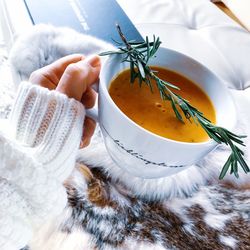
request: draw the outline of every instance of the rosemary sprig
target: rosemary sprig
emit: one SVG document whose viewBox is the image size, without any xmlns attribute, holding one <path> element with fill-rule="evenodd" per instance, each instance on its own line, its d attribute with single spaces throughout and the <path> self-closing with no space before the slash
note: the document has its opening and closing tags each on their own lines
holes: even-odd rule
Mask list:
<svg viewBox="0 0 250 250">
<path fill-rule="evenodd" d="M 150 58 L 154 56 L 160 46 L 161 42 L 160 39 L 153 36 L 153 42 L 150 43 L 147 36 L 145 42 L 136 43 L 132 41 L 127 41 L 118 24 L 117 29 L 124 46 L 119 43 L 120 47 L 115 51 L 109 51 L 99 54 L 102 56 L 118 54 L 123 54 L 124 56 L 122 62 L 128 62 L 130 65 L 130 80 L 133 84 L 137 78 L 140 86 L 144 83 L 147 84 L 152 92 L 152 80 L 156 80 L 156 85 L 162 99 L 165 100 L 170 101 L 173 110 L 177 119 L 184 123 L 183 117 L 200 125 L 213 140 L 220 144 L 223 143 L 229 146 L 231 150 L 231 153 L 228 159 L 224 165 L 220 174 L 219 179 L 223 179 L 230 167 L 230 174 L 234 174 L 237 178 L 239 177 L 238 170 L 239 164 L 246 173 L 250 172 L 250 170 L 247 164 L 243 158 L 244 154 L 242 150 L 237 145 L 245 146 L 242 140 L 245 136 L 235 134 L 226 129 L 213 124 L 198 110 L 187 101 L 179 95 L 173 92 L 172 89 L 179 90 L 178 87 L 164 80 L 160 79 L 148 64 Z"/>
</svg>

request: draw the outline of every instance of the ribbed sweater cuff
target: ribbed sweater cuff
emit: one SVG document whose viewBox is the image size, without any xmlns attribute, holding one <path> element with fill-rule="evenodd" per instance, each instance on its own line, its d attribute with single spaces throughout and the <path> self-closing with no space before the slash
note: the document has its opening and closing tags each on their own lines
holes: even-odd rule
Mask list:
<svg viewBox="0 0 250 250">
<path fill-rule="evenodd" d="M 14 104 L 10 118 L 11 129 L 15 139 L 29 150 L 31 154 L 35 157 L 37 161 L 47 167 L 49 172 L 53 173 L 61 179 L 66 178 L 72 169 L 62 166 L 67 164 L 72 165 L 75 159 L 75 155 L 78 149 L 83 130 L 83 124 L 85 113 L 84 106 L 79 102 L 56 91 L 51 91 L 47 89 L 27 82 L 22 82 L 19 88 L 15 104 Z"/>
</svg>

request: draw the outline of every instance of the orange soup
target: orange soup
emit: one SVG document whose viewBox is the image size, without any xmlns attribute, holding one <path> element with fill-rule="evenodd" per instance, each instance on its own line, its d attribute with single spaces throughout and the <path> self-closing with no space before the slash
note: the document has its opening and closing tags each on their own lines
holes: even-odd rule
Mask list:
<svg viewBox="0 0 250 250">
<path fill-rule="evenodd" d="M 208 136 L 201 126 L 189 121 L 183 116 L 185 123 L 180 122 L 176 117 L 169 101 L 162 101 L 158 90 L 154 81 L 152 82 L 153 88 L 153 94 L 144 82 L 140 88 L 138 81 L 132 84 L 130 82 L 130 70 L 128 69 L 120 73 L 112 80 L 109 88 L 109 92 L 111 97 L 120 110 L 136 123 L 142 127 L 160 136 L 178 141 L 189 142 L 203 142 L 208 140 Z M 190 103 L 204 114 L 212 123 L 216 123 L 216 117 L 215 110 L 211 101 L 201 88 L 189 79 L 178 73 L 164 68 L 156 67 L 151 67 L 158 72 L 157 76 L 179 87 L 181 89 L 172 91 L 177 93 L 185 99 L 190 101 Z"/>
</svg>

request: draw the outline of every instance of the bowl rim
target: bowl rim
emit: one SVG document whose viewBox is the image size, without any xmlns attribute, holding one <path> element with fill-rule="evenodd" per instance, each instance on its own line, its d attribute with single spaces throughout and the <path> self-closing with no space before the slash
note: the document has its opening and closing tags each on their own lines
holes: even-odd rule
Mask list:
<svg viewBox="0 0 250 250">
<path fill-rule="evenodd" d="M 111 79 L 107 84 L 105 79 L 104 81 L 105 68 L 112 62 L 118 58 L 121 58 L 121 55 L 112 55 L 112 57 L 109 56 L 102 66 L 99 79 L 100 79 L 99 84 L 99 88 L 102 88 L 102 91 L 106 98 L 109 102 L 115 109 L 127 122 L 131 123 L 139 130 L 154 137 L 163 141 L 169 142 L 181 145 L 187 145 L 190 147 L 195 147 L 213 145 L 218 145 L 218 143 L 214 141 L 214 140 L 210 138 L 206 141 L 202 142 L 188 142 L 178 141 L 158 135 L 142 127 L 135 122 L 123 113 L 120 109 L 112 99 L 108 91 L 108 88 L 112 79 L 124 70 L 129 69 L 129 67 L 123 67 L 122 71 L 118 71 L 114 74 L 113 74 Z M 223 83 L 224 81 L 203 64 L 192 58 L 178 51 L 174 50 L 164 47 L 160 47 L 157 52 L 161 50 L 171 52 L 169 53 L 174 53 L 196 64 L 209 74 L 216 78 L 218 82 L 220 82 L 221 87 L 227 92 L 229 98 L 233 105 L 234 110 L 233 112 L 235 118 L 235 104 L 231 95 L 231 94 L 228 89 Z M 235 126 L 236 122 L 236 119 L 234 119 L 233 123 L 231 128 L 227 128 L 227 129 L 231 129 Z M 149 65 L 156 66 L 160 66 L 158 65 L 149 63 Z M 186 75 L 184 74 L 180 73 L 184 76 Z M 105 82 L 106 84 L 103 83 Z"/>
</svg>

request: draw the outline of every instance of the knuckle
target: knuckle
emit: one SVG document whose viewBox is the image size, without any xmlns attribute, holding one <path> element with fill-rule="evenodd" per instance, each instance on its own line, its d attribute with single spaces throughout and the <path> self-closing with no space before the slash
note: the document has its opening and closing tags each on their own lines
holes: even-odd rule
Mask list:
<svg viewBox="0 0 250 250">
<path fill-rule="evenodd" d="M 70 75 L 78 77 L 83 77 L 87 76 L 87 71 L 85 69 L 81 68 L 76 64 L 69 64 L 66 69 L 67 73 Z"/>
</svg>

